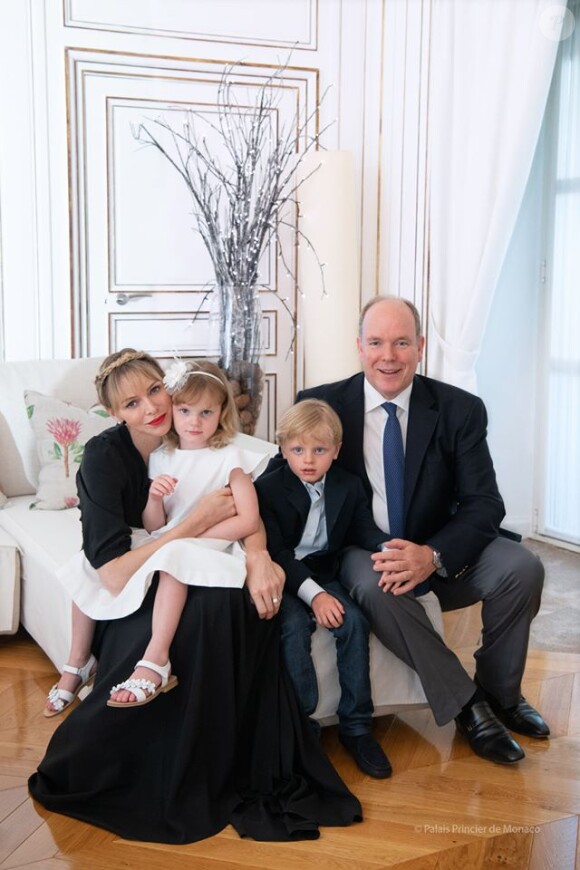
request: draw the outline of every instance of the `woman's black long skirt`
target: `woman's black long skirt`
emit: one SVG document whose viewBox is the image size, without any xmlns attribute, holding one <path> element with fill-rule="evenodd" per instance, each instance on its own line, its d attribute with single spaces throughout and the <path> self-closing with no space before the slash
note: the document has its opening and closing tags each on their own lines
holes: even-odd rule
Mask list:
<svg viewBox="0 0 580 870">
<path fill-rule="evenodd" d="M 172 666 L 179 686 L 146 705 L 125 709 L 106 707 L 110 687 L 129 677 L 150 639 L 155 583 L 139 611 L 123 619 L 98 623 L 94 646 L 99 663 L 94 689 L 56 730 L 37 772 L 29 780 L 31 796 L 48 809 L 109 830 L 126 839 L 182 844 L 212 836 L 231 823 L 240 835 L 268 841 L 317 838 L 319 826 L 347 825 L 361 819 L 361 806 L 332 767 L 299 707 L 280 660 L 277 620 L 260 620 L 245 590 L 190 587 L 187 602 L 171 650 Z"/>
</svg>

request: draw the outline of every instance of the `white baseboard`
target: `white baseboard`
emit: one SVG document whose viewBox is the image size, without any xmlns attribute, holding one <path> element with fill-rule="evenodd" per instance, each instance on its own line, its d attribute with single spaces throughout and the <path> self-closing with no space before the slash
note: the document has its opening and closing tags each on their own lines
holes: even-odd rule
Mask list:
<svg viewBox="0 0 580 870">
<path fill-rule="evenodd" d="M 536 533 L 533 533 L 528 536 L 533 540 L 556 547 L 580 554 L 580 545 Z"/>
<path fill-rule="evenodd" d="M 532 533 L 532 528 L 531 519 L 528 517 L 523 517 L 511 516 L 507 515 L 501 523 L 502 528 L 520 534 L 524 538 L 529 537 Z"/>
</svg>

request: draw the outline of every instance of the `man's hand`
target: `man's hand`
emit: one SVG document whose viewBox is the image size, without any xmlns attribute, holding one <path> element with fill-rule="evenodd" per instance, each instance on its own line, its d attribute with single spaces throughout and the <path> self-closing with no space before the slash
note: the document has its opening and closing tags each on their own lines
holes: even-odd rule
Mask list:
<svg viewBox="0 0 580 870">
<path fill-rule="evenodd" d="M 389 549 L 378 553 L 374 553 L 370 556 L 374 563 L 373 569 L 381 574 L 378 584 L 384 592 L 392 592 L 395 596 L 410 592 L 434 572 L 433 557 L 433 550 L 427 545 L 418 545 L 402 539 L 394 539 L 387 542 Z"/>
<path fill-rule="evenodd" d="M 247 575 L 246 584 L 253 602 L 261 619 L 270 619 L 278 613 L 282 599 L 283 589 L 285 581 L 285 573 L 277 563 L 273 562 L 267 550 L 252 549 L 248 548 L 246 552 L 246 559 Z"/>
<path fill-rule="evenodd" d="M 328 629 L 338 627 L 342 625 L 344 621 L 344 615 L 345 609 L 341 602 L 329 593 L 322 591 L 315 596 L 311 603 L 311 608 L 318 624 Z"/>
</svg>

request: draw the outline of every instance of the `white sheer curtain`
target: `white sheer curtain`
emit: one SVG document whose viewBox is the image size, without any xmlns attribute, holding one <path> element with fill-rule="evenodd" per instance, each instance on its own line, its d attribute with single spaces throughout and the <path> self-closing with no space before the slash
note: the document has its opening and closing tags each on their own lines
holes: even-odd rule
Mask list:
<svg viewBox="0 0 580 870">
<path fill-rule="evenodd" d="M 543 117 L 558 46 L 557 34 L 546 35 L 546 24 L 541 17 L 547 3 L 543 0 L 433 0 L 428 134 L 430 193 L 429 224 L 430 270 L 427 372 L 431 375 L 476 393 L 475 365 L 496 284 L 525 189 Z M 551 0 L 551 8 L 563 4 L 563 0 Z"/>
<path fill-rule="evenodd" d="M 546 141 L 552 159 L 549 163 L 547 273 L 548 302 L 545 324 L 545 359 L 544 366 L 546 395 L 542 397 L 540 405 L 545 411 L 545 477 L 543 506 L 540 531 L 547 535 L 580 545 L 580 202 L 580 0 L 571 0 L 569 7 L 576 20 L 576 29 L 570 37 L 561 43 L 546 123 Z"/>
</svg>

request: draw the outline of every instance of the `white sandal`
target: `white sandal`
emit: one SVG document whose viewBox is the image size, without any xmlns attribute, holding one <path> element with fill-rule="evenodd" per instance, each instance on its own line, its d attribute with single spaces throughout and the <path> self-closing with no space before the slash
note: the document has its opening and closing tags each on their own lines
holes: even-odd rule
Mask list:
<svg viewBox="0 0 580 870">
<path fill-rule="evenodd" d="M 171 674 L 171 664 L 169 660 L 164 667 L 147 660 L 139 660 L 134 668 L 144 667 L 153 671 L 161 677 L 161 683 L 158 687 L 151 680 L 141 679 L 128 679 L 110 689 L 110 695 L 125 689 L 135 696 L 136 701 L 121 702 L 108 699 L 107 705 L 113 707 L 134 707 L 144 705 L 155 699 L 160 694 L 169 691 L 178 685 L 177 678 Z"/>
<path fill-rule="evenodd" d="M 53 685 L 48 694 L 47 701 L 55 708 L 51 710 L 45 706 L 43 713 L 45 717 L 50 718 L 63 712 L 74 700 L 83 688 L 92 684 L 95 678 L 96 670 L 92 670 L 96 664 L 95 656 L 91 655 L 85 665 L 79 668 L 66 664 L 63 667 L 62 672 L 69 673 L 80 677 L 81 681 L 76 690 L 72 692 L 58 687 L 58 683 Z"/>
</svg>

